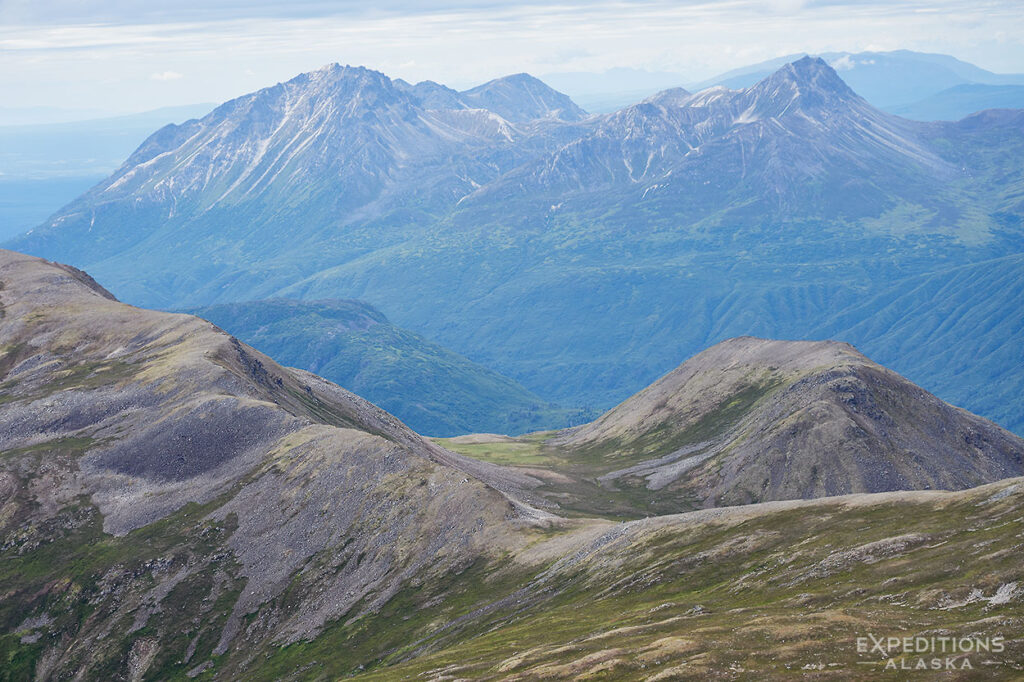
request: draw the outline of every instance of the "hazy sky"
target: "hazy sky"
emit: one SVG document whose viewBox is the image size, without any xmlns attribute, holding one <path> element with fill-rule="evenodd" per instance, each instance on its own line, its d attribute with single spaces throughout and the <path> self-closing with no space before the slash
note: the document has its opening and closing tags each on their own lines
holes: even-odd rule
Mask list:
<svg viewBox="0 0 1024 682">
<path fill-rule="evenodd" d="M 427 78 L 464 88 L 507 73 L 598 72 L 619 66 L 680 73 L 690 82 L 739 66 L 791 53 L 907 49 L 950 54 L 996 72 L 1024 72 L 1024 7 L 1021 0 L 862 1 L 852 0 L 602 1 L 529 4 L 480 0 L 354 2 L 201 0 L 0 0 L 0 85 L 4 107 L 52 106 L 134 112 L 168 105 L 223 100 L 334 62 L 364 65 L 413 81 Z"/>
</svg>

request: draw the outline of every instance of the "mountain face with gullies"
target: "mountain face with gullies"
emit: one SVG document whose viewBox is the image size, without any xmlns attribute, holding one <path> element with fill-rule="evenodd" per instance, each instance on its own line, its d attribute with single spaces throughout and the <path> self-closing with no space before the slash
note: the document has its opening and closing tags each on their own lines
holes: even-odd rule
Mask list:
<svg viewBox="0 0 1024 682">
<path fill-rule="evenodd" d="M 823 60 L 806 58 L 785 66 L 748 89 L 733 91 L 718 86 L 693 95 L 683 90 L 666 91 L 609 116 L 579 140 L 513 173 L 489 190 L 499 194 L 511 186 L 521 186 L 523 193 L 544 193 L 560 196 L 586 195 L 597 190 L 624 191 L 623 202 L 645 201 L 658 210 L 661 203 L 690 199 L 689 210 L 709 214 L 735 211 L 747 219 L 772 215 L 778 219 L 795 219 L 810 213 L 831 218 L 856 218 L 879 215 L 892 199 L 888 185 L 897 180 L 903 192 L 925 193 L 935 180 L 953 181 L 958 171 L 929 148 L 921 126 L 881 112 L 856 95 Z"/>
<path fill-rule="evenodd" d="M 10 246 L 87 268 L 126 301 L 165 308 L 274 298 L 366 300 L 391 320 L 510 378 L 547 401 L 600 411 L 616 404 L 674 367 L 680 358 L 734 336 L 811 339 L 849 330 L 843 337 L 943 398 L 973 409 L 1019 432 L 1024 428 L 1021 400 L 990 400 L 988 394 L 1019 396 L 1024 386 L 1022 363 L 966 363 L 974 353 L 1019 357 L 1023 342 L 1012 324 L 970 324 L 965 308 L 949 308 L 950 323 L 965 332 L 950 339 L 928 311 L 968 296 L 999 302 L 995 319 L 1013 319 L 1024 276 L 1014 259 L 1024 252 L 1024 216 L 1018 184 L 1024 147 L 1024 115 L 1019 111 L 986 111 L 953 123 L 907 121 L 871 107 L 821 59 L 803 58 L 742 89 L 670 90 L 611 114 L 587 116 L 533 78 L 513 75 L 461 93 L 430 81 L 411 85 L 366 69 L 332 66 L 229 102 L 200 120 L 160 130 L 108 179 Z M 898 354 L 888 354 L 887 330 L 871 322 L 885 305 L 885 315 L 933 332 Z M 991 267 L 1007 276 L 984 292 L 965 289 L 964 269 Z M 954 381 L 923 349 L 948 344 L 961 371 Z M 892 295 L 925 280 L 948 282 L 910 298 Z"/>
<path fill-rule="evenodd" d="M 143 244 L 173 222 L 176 240 L 198 232 L 199 241 L 206 241 L 201 230 L 213 230 L 220 244 L 231 238 L 238 252 L 280 251 L 279 240 L 323 237 L 323 229 L 342 227 L 356 210 L 372 215 L 383 210 L 411 212 L 446 206 L 514 161 L 518 155 L 512 143 L 519 135 L 501 116 L 474 107 L 440 113 L 424 107 L 419 98 L 376 71 L 334 64 L 224 104 L 202 119 L 165 127 L 147 140 L 114 174 L 77 203 L 77 207 L 52 223 L 62 234 L 83 231 L 97 241 L 88 256 L 100 257 L 114 248 Z M 388 194 L 398 186 L 403 194 L 391 207 Z M 234 210 L 243 211 L 245 225 L 235 224 Z M 345 243 L 343 250 L 366 250 L 357 244 Z M 493 87 L 511 98 L 512 93 L 495 83 Z"/>
<path fill-rule="evenodd" d="M 1020 475 L 1024 441 L 973 415 L 945 404 L 843 344 L 736 339 L 707 350 L 600 419 L 571 431 L 508 442 L 494 435 L 451 443 L 483 457 L 465 456 L 425 439 L 376 406 L 306 371 L 286 368 L 200 318 L 126 306 L 80 269 L 0 250 L 0 670 L 7 679 L 161 680 L 480 679 L 576 679 L 582 674 L 636 680 L 714 677 L 741 657 L 745 671 L 771 679 L 821 660 L 853 680 L 868 670 L 856 644 L 860 631 L 938 630 L 995 638 L 1024 619 L 1019 560 L 1024 514 L 1024 480 Z M 708 503 L 775 501 L 653 517 L 644 494 L 678 500 L 679 490 L 643 484 L 686 476 L 687 457 L 708 454 L 721 470 L 690 468 Z M 621 505 L 587 511 L 566 462 L 613 472 L 591 485 Z M 1014 680 L 1023 645 L 1008 638 L 990 677 Z"/>
</svg>

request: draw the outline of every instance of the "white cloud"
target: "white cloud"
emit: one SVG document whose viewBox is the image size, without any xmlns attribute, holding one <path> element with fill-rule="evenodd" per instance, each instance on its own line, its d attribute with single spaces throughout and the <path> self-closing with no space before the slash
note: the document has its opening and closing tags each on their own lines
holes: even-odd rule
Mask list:
<svg viewBox="0 0 1024 682">
<path fill-rule="evenodd" d="M 866 66 L 876 64 L 874 59 L 863 58 L 859 60 L 853 59 L 853 56 L 847 54 L 840 57 L 840 58 L 834 60 L 829 64 L 837 71 L 848 71 L 860 66 Z"/>
<path fill-rule="evenodd" d="M 71 97 L 86 106 L 135 110 L 182 103 L 220 101 L 334 62 L 368 66 L 412 82 L 428 79 L 463 89 L 509 73 L 603 72 L 616 66 L 678 74 L 695 82 L 741 66 L 789 54 L 853 53 L 907 49 L 950 54 L 997 72 L 1024 72 L 1024 19 L 1019 0 L 621 0 L 562 0 L 552 3 L 487 0 L 381 0 L 387 12 L 352 0 L 302 0 L 292 4 L 258 0 L 181 0 L 172 13 L 141 11 L 150 5 L 132 0 L 111 0 L 96 11 L 75 0 L 0 0 L 0 51 L 4 56 L 0 87 L 6 97 L 37 105 L 61 106 Z M 66 24 L 22 23 L 5 8 L 16 7 L 26 12 L 53 6 L 79 7 L 82 24 L 65 18 Z M 858 67 L 868 61 L 860 58 L 837 62 L 837 69 Z M 104 20 L 104 12 L 127 12 Z"/>
<path fill-rule="evenodd" d="M 843 56 L 832 61 L 831 64 L 832 68 L 838 71 L 846 71 L 854 68 L 855 64 L 850 55 L 843 55 Z"/>
<path fill-rule="evenodd" d="M 169 81 L 181 79 L 184 75 L 178 72 L 168 70 L 163 72 L 153 73 L 149 76 L 151 80 L 162 81 Z"/>
</svg>

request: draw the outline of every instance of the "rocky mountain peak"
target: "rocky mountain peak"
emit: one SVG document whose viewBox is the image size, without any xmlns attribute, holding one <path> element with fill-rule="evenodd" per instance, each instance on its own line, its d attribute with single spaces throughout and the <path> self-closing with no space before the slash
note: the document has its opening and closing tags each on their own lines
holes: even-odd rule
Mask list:
<svg viewBox="0 0 1024 682">
<path fill-rule="evenodd" d="M 787 64 L 746 91 L 763 115 L 778 117 L 790 112 L 819 113 L 823 110 L 840 108 L 861 99 L 839 76 L 836 71 L 821 58 L 805 57 Z"/>
<path fill-rule="evenodd" d="M 692 93 L 681 87 L 677 87 L 661 91 L 643 100 L 642 104 L 651 104 L 659 106 L 683 106 L 693 97 Z"/>
<path fill-rule="evenodd" d="M 410 94 L 417 99 L 426 109 L 457 110 L 465 109 L 467 105 L 462 100 L 458 92 L 446 86 L 431 80 L 422 81 L 413 85 L 401 79 L 396 79 L 394 83 L 399 89 Z"/>
<path fill-rule="evenodd" d="M 539 119 L 550 118 L 566 121 L 578 121 L 586 116 L 586 112 L 578 106 L 566 95 L 551 88 L 540 80 L 526 73 L 520 73 L 495 79 L 484 84 L 460 93 L 462 100 L 472 107 L 487 109 L 512 122 L 524 122 Z"/>
</svg>

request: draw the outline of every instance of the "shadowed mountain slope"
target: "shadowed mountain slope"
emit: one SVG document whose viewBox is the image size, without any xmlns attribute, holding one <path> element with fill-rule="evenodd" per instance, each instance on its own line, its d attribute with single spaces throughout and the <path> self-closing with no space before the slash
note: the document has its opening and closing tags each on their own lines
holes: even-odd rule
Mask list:
<svg viewBox="0 0 1024 682">
<path fill-rule="evenodd" d="M 278 299 L 231 304 L 221 304 L 187 311 L 212 322 L 286 365 L 301 367 L 366 398 L 397 417 L 419 433 L 435 436 L 450 436 L 475 432 L 518 433 L 561 427 L 568 423 L 579 423 L 588 417 L 576 410 L 560 409 L 530 392 L 517 383 L 413 333 L 392 325 L 381 312 L 359 301 L 301 301 Z"/>
<path fill-rule="evenodd" d="M 838 71 L 846 82 L 875 106 L 898 114 L 901 107 L 963 84 L 986 84 L 991 85 L 1024 84 L 1024 74 L 997 74 L 947 55 L 923 53 L 906 50 L 897 50 L 886 52 L 863 52 L 859 53 L 837 52 L 817 55 Z M 792 55 L 738 69 L 715 77 L 695 86 L 701 88 L 722 85 L 732 88 L 745 88 L 768 76 L 780 67 L 806 55 Z"/>
<path fill-rule="evenodd" d="M 1010 85 L 963 84 L 946 89 L 919 101 L 893 108 L 892 113 L 907 118 L 926 121 L 955 121 L 980 111 L 992 109 L 1024 109 L 1024 84 Z"/>
<path fill-rule="evenodd" d="M 1024 406 L 1020 403 L 1024 390 L 1024 377 L 1008 374 L 1000 381 L 976 381 L 977 376 L 1000 376 L 1007 367 L 1024 367 L 1024 346 L 1021 342 L 1021 332 L 1024 328 L 1024 309 L 1018 303 L 1024 299 L 1024 255 L 1015 254 L 976 264 L 958 267 L 908 280 L 900 288 L 863 302 L 822 325 L 814 334 L 824 337 L 849 339 L 874 358 L 918 384 L 927 386 L 947 400 L 985 415 L 1016 433 L 1024 433 Z"/>
</svg>

